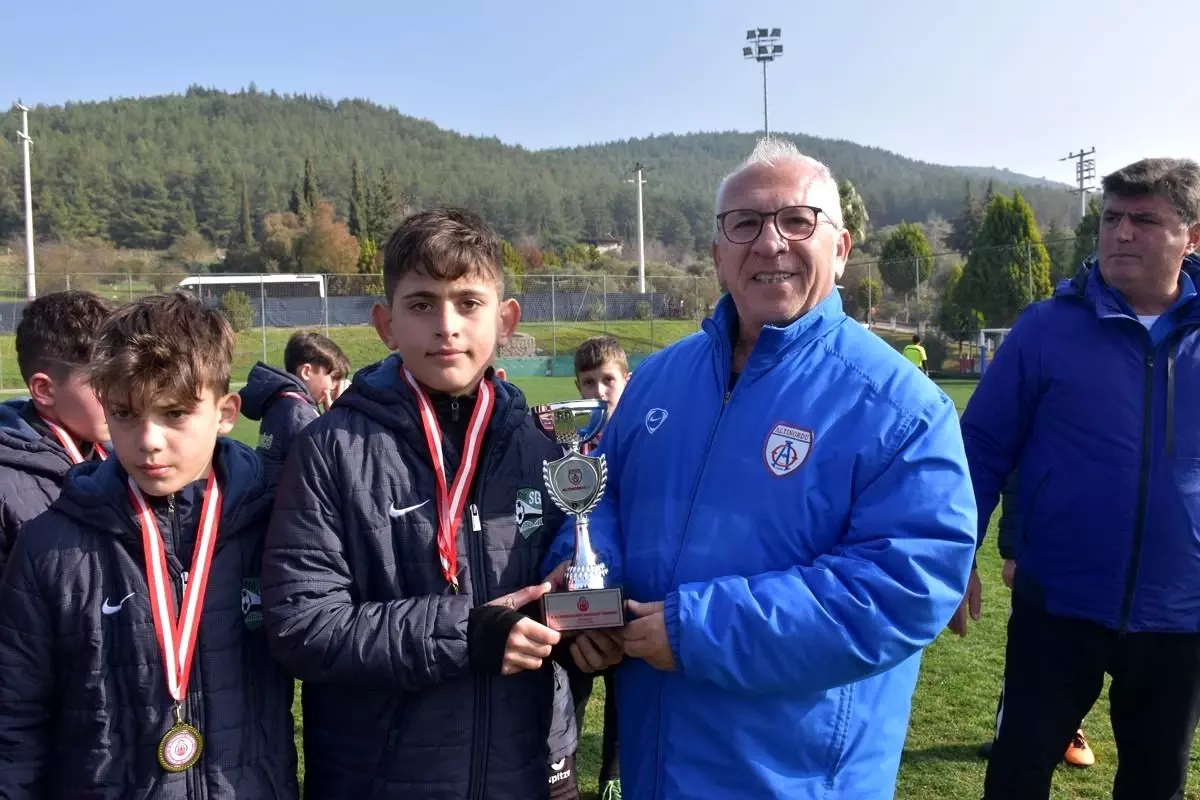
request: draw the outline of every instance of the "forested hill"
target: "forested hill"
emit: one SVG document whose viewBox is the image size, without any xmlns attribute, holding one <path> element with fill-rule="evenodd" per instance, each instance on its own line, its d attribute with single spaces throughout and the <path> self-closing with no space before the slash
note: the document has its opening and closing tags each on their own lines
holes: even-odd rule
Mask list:
<svg viewBox="0 0 1200 800">
<path fill-rule="evenodd" d="M 237 227 L 245 182 L 254 219 L 287 207 L 292 190 L 301 182 L 306 157 L 314 160 L 321 199 L 333 201 L 339 216 L 348 214 L 353 160 L 357 159 L 368 184 L 383 185 L 414 207 L 446 202 L 470 205 L 487 214 L 510 239 L 530 232 L 546 239 L 633 234 L 636 217 L 634 187 L 625 181 L 635 161 L 650 166 L 645 189 L 646 234 L 673 246 L 710 241 L 713 191 L 718 180 L 753 148 L 754 134 L 729 132 L 662 136 L 568 149 L 532 152 L 494 139 L 463 136 L 366 101 L 280 95 L 251 89 L 234 94 L 193 87 L 182 95 L 69 104 L 32 110 L 35 210 L 39 235 L 67 238 L 100 235 L 126 247 L 157 248 L 194 229 L 222 246 Z M 985 179 L 980 173 L 927 164 L 849 142 L 780 133 L 857 185 L 876 227 L 907 220 L 922 221 L 934 213 L 953 219 L 962 207 L 969 179 L 981 195 Z M 22 174 L 17 111 L 0 115 L 0 242 L 22 231 Z M 1014 182 L 995 181 L 997 192 L 1020 187 L 1043 223 L 1068 222 L 1077 202 L 1065 191 L 1014 176 Z"/>
</svg>

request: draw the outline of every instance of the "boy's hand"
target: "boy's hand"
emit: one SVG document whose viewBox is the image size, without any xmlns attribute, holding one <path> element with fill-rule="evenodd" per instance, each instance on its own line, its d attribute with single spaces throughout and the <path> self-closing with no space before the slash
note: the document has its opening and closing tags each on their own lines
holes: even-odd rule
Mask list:
<svg viewBox="0 0 1200 800">
<path fill-rule="evenodd" d="M 468 637 L 469 658 L 473 666 L 495 674 L 511 675 L 523 670 L 538 670 L 562 637 L 559 633 L 517 611 L 541 598 L 551 588 L 549 582 L 526 587 L 492 601 L 471 611 L 468 623 Z"/>
<path fill-rule="evenodd" d="M 619 631 L 596 630 L 580 632 L 575 638 L 570 647 L 572 658 L 581 671 L 588 673 L 599 672 L 620 662 L 623 657 L 623 637 Z"/>
<path fill-rule="evenodd" d="M 1016 566 L 1016 561 L 1011 559 L 1007 559 L 1003 561 L 1002 572 L 1002 579 L 1007 588 L 1012 588 Z"/>
</svg>

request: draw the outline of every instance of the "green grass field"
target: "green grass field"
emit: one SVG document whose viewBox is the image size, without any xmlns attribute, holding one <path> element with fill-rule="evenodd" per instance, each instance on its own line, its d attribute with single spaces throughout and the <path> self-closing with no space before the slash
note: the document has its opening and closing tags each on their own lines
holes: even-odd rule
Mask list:
<svg viewBox="0 0 1200 800">
<path fill-rule="evenodd" d="M 995 518 L 979 559 L 984 588 L 983 619 L 972 626 L 965 640 L 944 632 L 925 654 L 913 708 L 896 797 L 917 800 L 974 800 L 981 795 L 986 763 L 976 756 L 977 746 L 991 737 L 995 706 L 1003 672 L 1005 628 L 1010 594 L 1000 579 L 1000 560 L 995 547 Z M 1116 759 L 1105 694 L 1085 722 L 1085 730 L 1097 757 L 1097 766 L 1084 770 L 1061 766 L 1055 775 L 1052 797 L 1056 800 L 1092 800 L 1110 795 Z M 578 758 L 578 768 L 585 800 L 596 799 L 601 750 L 603 683 L 597 682 L 590 704 Z M 529 378 L 518 381 L 532 404 L 574 397 L 574 388 L 570 378 Z M 961 412 L 975 386 L 971 381 L 948 381 L 941 384 Z M 1200 800 L 1200 765 L 1193 755 L 1187 799 Z M 243 419 L 234 434 L 253 445 L 257 427 Z M 298 701 L 295 708 L 297 723 L 302 723 Z"/>
</svg>

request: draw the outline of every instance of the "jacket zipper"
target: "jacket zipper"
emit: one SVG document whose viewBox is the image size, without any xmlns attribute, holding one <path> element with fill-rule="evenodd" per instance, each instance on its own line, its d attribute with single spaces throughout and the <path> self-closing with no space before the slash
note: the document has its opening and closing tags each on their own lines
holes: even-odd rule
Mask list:
<svg viewBox="0 0 1200 800">
<path fill-rule="evenodd" d="M 1126 634 L 1131 614 L 1144 534 L 1146 510 L 1148 497 L 1151 461 L 1154 369 L 1154 356 L 1149 352 L 1145 358 L 1145 377 L 1143 397 L 1143 422 L 1141 446 L 1141 457 L 1135 527 L 1132 542 L 1132 549 L 1120 619 L 1119 633 Z"/>
<path fill-rule="evenodd" d="M 686 536 L 689 529 L 695 503 L 703 477 L 706 463 L 725 411 L 729 404 L 733 393 L 737 387 L 729 388 L 726 380 L 723 385 L 724 390 L 718 415 L 711 428 L 710 435 L 701 460 L 702 467 L 695 481 L 689 504 L 687 516 L 671 574 L 670 584 L 674 584 L 680 558 L 686 542 Z M 656 744 L 656 764 L 662 764 L 662 746 L 663 740 L 662 727 L 665 675 L 660 673 L 658 677 L 659 685 L 659 695 Z M 652 798 L 658 798 L 659 778 L 660 771 L 656 768 Z M 738 381 L 739 386 L 744 380 L 744 375 Z"/>
<path fill-rule="evenodd" d="M 472 755 L 468 788 L 470 797 L 483 800 L 486 780 L 486 756 L 489 739 L 488 732 L 490 725 L 490 676 L 479 672 L 474 679 L 475 703 L 472 740 Z M 485 604 L 487 595 L 482 538 L 482 527 L 477 503 L 491 460 L 490 449 L 484 451 L 476 476 L 476 482 L 469 507 L 470 524 L 467 539 L 467 546 L 471 569 L 471 583 L 474 605 Z M 456 406 L 452 404 L 452 414 L 456 413 Z"/>
</svg>

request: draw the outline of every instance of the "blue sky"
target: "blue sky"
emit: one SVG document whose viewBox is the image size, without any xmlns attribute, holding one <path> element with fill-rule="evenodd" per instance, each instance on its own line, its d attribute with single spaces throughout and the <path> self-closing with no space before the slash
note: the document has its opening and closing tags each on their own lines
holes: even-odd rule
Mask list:
<svg viewBox="0 0 1200 800">
<path fill-rule="evenodd" d="M 785 55 L 769 68 L 771 128 L 871 144 L 937 163 L 991 165 L 1072 182 L 1074 166 L 1057 160 L 1071 151 L 1094 146 L 1100 175 L 1149 154 L 1200 158 L 1200 29 L 1194 0 L 980 0 L 844 0 L 747 4 L 730 0 L 613 0 L 583 3 L 571 0 L 310 2 L 306 0 L 178 3 L 161 0 L 11 0 L 3 5 L 4 44 L 0 51 L 0 104 L 21 97 L 28 104 L 180 92 L 193 83 L 235 90 L 253 81 L 262 90 L 363 97 L 460 132 L 492 136 L 531 148 L 574 145 L 671 132 L 761 129 L 761 71 L 740 56 L 747 27 L 782 27 Z"/>
</svg>

